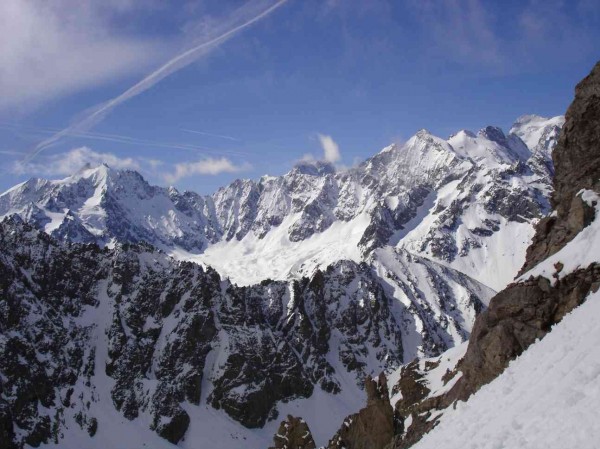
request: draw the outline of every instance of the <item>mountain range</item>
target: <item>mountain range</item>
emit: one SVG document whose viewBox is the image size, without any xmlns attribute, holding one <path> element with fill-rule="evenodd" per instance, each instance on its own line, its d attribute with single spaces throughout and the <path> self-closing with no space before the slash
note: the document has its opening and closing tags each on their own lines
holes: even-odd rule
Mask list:
<svg viewBox="0 0 600 449">
<path fill-rule="evenodd" d="M 487 308 L 477 315 L 468 342 L 458 345 L 435 357 L 416 359 L 394 371 L 367 378 L 365 384 L 367 399 L 365 406 L 346 417 L 326 445 L 326 449 L 404 449 L 408 448 L 429 449 L 442 446 L 451 449 L 487 449 L 510 447 L 559 449 L 565 447 L 594 448 L 600 433 L 600 428 L 592 415 L 600 395 L 598 384 L 600 377 L 597 316 L 600 285 L 600 89 L 600 62 L 577 86 L 574 100 L 567 110 L 564 125 L 552 154 L 555 170 L 550 201 L 553 211 L 538 222 L 524 264 L 515 280 L 491 299 Z M 308 421 L 289 415 L 281 423 L 273 440 L 275 449 L 287 448 L 312 449 L 316 447 Z"/>
<path fill-rule="evenodd" d="M 338 171 L 333 165 L 323 162 L 301 162 L 285 175 L 277 177 L 265 176 L 258 180 L 238 180 L 208 196 L 149 185 L 138 172 L 114 170 L 107 166 L 86 167 L 66 179 L 55 181 L 33 178 L 0 195 L 0 218 L 17 213 L 27 222 L 60 240 L 111 246 L 118 242 L 146 242 L 179 259 L 196 261 L 213 267 L 239 285 L 249 285 L 268 279 L 284 280 L 312 274 L 315 269 L 340 260 L 363 261 L 377 249 L 389 246 L 409 251 L 456 269 L 495 290 L 502 288 L 511 280 L 524 262 L 526 245 L 533 234 L 533 222 L 548 212 L 552 175 L 551 152 L 565 118 L 546 119 L 536 116 L 523 116 L 517 120 L 507 136 L 497 127 L 486 127 L 476 134 L 463 130 L 444 141 L 423 129 L 402 145 L 391 145 L 356 167 Z"/>
<path fill-rule="evenodd" d="M 236 181 L 208 196 L 149 185 L 138 172 L 89 166 L 63 180 L 30 179 L 0 195 L 0 286 L 2 290 L 0 334 L 0 448 L 47 445 L 62 447 L 199 447 L 268 447 L 281 415 L 302 413 L 318 443 L 325 443 L 346 415 L 359 408 L 371 386 L 368 376 L 392 374 L 416 358 L 436 357 L 468 340 L 477 316 L 486 309 L 493 295 L 514 280 L 526 260 L 526 251 L 539 220 L 549 213 L 554 169 L 552 154 L 565 119 L 522 116 L 507 134 L 497 127 L 487 127 L 476 133 L 464 130 L 444 140 L 422 129 L 404 144 L 391 145 L 359 165 L 343 170 L 325 162 L 301 161 L 283 176 Z"/>
</svg>

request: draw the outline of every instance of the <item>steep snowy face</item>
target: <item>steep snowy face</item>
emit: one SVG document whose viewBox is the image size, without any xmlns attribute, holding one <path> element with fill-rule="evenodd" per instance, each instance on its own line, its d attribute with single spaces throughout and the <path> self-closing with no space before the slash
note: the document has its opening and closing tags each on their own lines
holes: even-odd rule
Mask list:
<svg viewBox="0 0 600 449">
<path fill-rule="evenodd" d="M 211 436 L 223 447 L 240 447 L 237 438 L 259 439 L 271 435 L 279 412 L 307 403 L 316 410 L 335 404 L 338 415 L 346 415 L 356 403 L 365 376 L 392 370 L 416 356 L 432 356 L 468 338 L 474 317 L 490 299 L 492 291 L 461 273 L 392 247 L 374 253 L 369 264 L 341 260 L 307 278 L 287 282 L 266 280 L 258 284 L 240 288 L 223 279 L 213 270 L 188 262 L 178 262 L 147 244 L 116 244 L 113 248 L 64 243 L 12 216 L 0 223 L 0 348 L 2 391 L 0 398 L 0 433 L 1 439 L 18 447 L 54 442 L 62 447 L 139 447 L 144 440 L 151 447 L 165 447 L 165 443 L 156 443 L 156 435 L 176 444 L 187 435 L 200 435 L 209 421 Z M 316 419 L 308 424 L 320 435 L 331 434 L 337 421 Z M 114 441 L 113 429 L 139 436 L 127 443 Z M 194 447 L 192 439 L 182 443 Z"/>
<path fill-rule="evenodd" d="M 594 447 L 600 435 L 600 430 L 594 412 L 600 399 L 598 384 L 600 380 L 599 350 L 600 328 L 597 324 L 597 317 L 600 312 L 600 293 L 593 293 L 584 304 L 567 316 L 541 341 L 533 345 L 520 357 L 512 362 L 503 374 L 479 391 L 467 402 L 457 402 L 456 407 L 448 410 L 438 426 L 413 447 L 417 449 L 431 449 L 441 447 L 452 449 L 487 449 L 507 447 L 560 449 L 566 447 Z"/>
<path fill-rule="evenodd" d="M 518 118 L 511 128 L 510 134 L 519 137 L 525 143 L 532 153 L 542 152 L 549 156 L 557 141 L 561 130 L 565 122 L 565 116 L 559 116 L 551 118 L 547 118 L 535 115 L 525 115 Z"/>
<path fill-rule="evenodd" d="M 363 184 L 366 188 L 371 186 L 379 193 L 392 186 L 398 186 L 403 190 L 408 190 L 412 187 L 420 186 L 434 188 L 445 181 L 447 176 L 456 170 L 459 166 L 463 165 L 461 159 L 447 142 L 434 136 L 426 130 L 421 130 L 402 146 L 394 145 L 385 149 L 375 156 L 359 166 L 359 171 L 363 173 Z M 374 180 L 378 181 L 379 186 L 372 186 L 370 182 Z"/>
<path fill-rule="evenodd" d="M 532 156 L 529 163 L 533 170 L 540 174 L 550 173 L 553 177 L 554 171 L 552 160 L 552 151 L 556 145 L 562 128 L 565 122 L 565 116 L 558 116 L 550 119 L 534 115 L 526 115 L 519 118 L 512 127 L 510 131 L 511 134 L 517 136 L 524 142 L 532 152 Z"/>
<path fill-rule="evenodd" d="M 538 219 L 549 211 L 548 197 L 551 191 L 551 160 L 548 152 L 533 153 L 536 147 L 528 148 L 520 137 L 513 133 L 506 136 L 499 128 L 487 127 L 476 134 L 466 131 L 461 131 L 447 139 L 451 149 L 468 164 L 468 169 L 462 172 L 454 170 L 460 175 L 436 189 L 424 204 L 424 210 L 417 214 L 423 217 L 417 222 L 411 222 L 409 228 L 399 233 L 393 243 L 414 253 L 421 254 L 439 261 L 471 276 L 496 290 L 500 289 L 511 281 L 525 261 L 525 250 L 533 234 L 533 226 Z M 531 142 L 535 141 L 526 130 L 520 130 L 521 135 Z M 553 118 L 552 123 L 560 121 Z"/>
<path fill-rule="evenodd" d="M 343 259 L 360 262 L 376 249 L 391 245 L 437 260 L 497 289 L 507 284 L 523 264 L 525 247 L 532 235 L 532 224 L 548 210 L 552 165 L 550 155 L 562 118 L 547 119 L 527 117 L 519 119 L 507 136 L 499 128 L 487 127 L 476 134 L 463 130 L 445 141 L 422 129 L 403 145 L 392 145 L 356 167 L 338 173 L 330 163 L 303 161 L 285 175 L 251 180 L 238 180 L 209 196 L 150 186 L 139 174 L 131 171 L 116 171 L 104 166 L 84 169 L 71 177 L 58 181 L 32 179 L 0 195 L 0 217 L 16 213 L 39 228 L 61 239 L 112 245 L 116 242 L 148 242 L 178 257 L 210 264 L 242 286 L 268 279 L 284 279 L 311 274 L 315 269 Z"/>
<path fill-rule="evenodd" d="M 215 221 L 210 219 L 214 212 L 214 206 L 211 201 L 189 192 L 181 194 L 174 188 L 167 189 L 151 186 L 135 171 L 116 171 L 104 165 L 93 168 L 87 167 L 70 177 L 57 181 L 32 179 L 11 189 L 0 197 L 0 217 L 16 213 L 53 236 L 79 242 L 96 242 L 104 245 L 119 242 L 138 242 L 145 241 L 160 247 L 177 245 L 192 250 L 198 250 L 220 237 L 221 232 Z"/>
</svg>

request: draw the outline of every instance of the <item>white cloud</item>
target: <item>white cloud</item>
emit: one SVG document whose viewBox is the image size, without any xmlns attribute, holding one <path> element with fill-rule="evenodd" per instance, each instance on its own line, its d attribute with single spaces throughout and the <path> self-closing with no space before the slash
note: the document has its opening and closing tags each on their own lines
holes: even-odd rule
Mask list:
<svg viewBox="0 0 600 449">
<path fill-rule="evenodd" d="M 33 175 L 46 177 L 69 176 L 75 173 L 88 164 L 93 167 L 100 165 L 104 163 L 114 169 L 129 169 L 139 171 L 155 179 L 160 179 L 171 184 L 175 183 L 181 179 L 195 175 L 216 175 L 224 173 L 238 173 L 250 170 L 252 166 L 248 163 L 236 164 L 226 157 L 219 157 L 215 158 L 209 157 L 197 161 L 169 164 L 157 159 L 138 157 L 120 157 L 112 153 L 97 152 L 87 147 L 79 147 L 66 152 L 44 156 L 37 160 L 28 162 L 21 160 L 14 161 L 6 167 L 16 175 Z"/>
<path fill-rule="evenodd" d="M 220 158 L 207 158 L 195 162 L 179 163 L 175 165 L 175 171 L 172 173 L 167 173 L 163 175 L 164 180 L 169 183 L 174 183 L 185 177 L 196 175 L 217 175 L 223 173 L 237 173 L 249 170 L 252 168 L 248 162 L 240 165 L 236 165 L 227 158 L 222 157 Z"/>
<path fill-rule="evenodd" d="M 336 143 L 331 136 L 327 135 L 318 134 L 319 140 L 324 153 L 323 158 L 326 162 L 334 163 L 338 162 L 341 158 L 339 147 Z"/>
<path fill-rule="evenodd" d="M 83 147 L 73 149 L 65 153 L 55 154 L 43 159 L 39 162 L 31 162 L 15 161 L 12 168 L 15 174 L 21 175 L 28 174 L 32 174 L 46 176 L 50 177 L 55 176 L 66 176 L 71 175 L 87 164 L 95 166 L 105 163 L 111 167 L 117 169 L 127 169 L 140 170 L 142 167 L 141 161 L 133 158 L 121 158 L 111 153 L 99 153 L 94 151 L 87 147 Z M 148 165 L 152 165 L 151 161 Z"/>
<path fill-rule="evenodd" d="M 112 29 L 111 22 L 115 15 L 122 14 L 133 7 L 133 1 L 123 2 L 112 1 L 100 2 L 89 0 L 55 0 L 49 1 L 23 0 L 1 0 L 0 5 L 0 108 L 1 113 L 17 110 L 26 110 L 56 97 L 99 85 L 148 68 L 162 53 L 164 46 L 154 41 L 120 34 Z"/>
<path fill-rule="evenodd" d="M 202 28 L 202 40 L 194 44 L 186 50 L 174 56 L 161 66 L 147 75 L 141 80 L 117 96 L 85 112 L 71 125 L 39 143 L 28 157 L 32 158 L 62 138 L 76 132 L 87 131 L 99 122 L 116 107 L 149 89 L 165 78 L 205 56 L 228 40 L 269 15 L 278 8 L 288 1 L 286 0 L 278 0 L 274 2 L 262 0 L 257 2 L 249 2 L 239 8 L 226 19 L 214 20 L 203 22 L 209 25 Z"/>
<path fill-rule="evenodd" d="M 560 53 L 563 67 L 577 61 L 589 61 L 590 57 L 597 54 L 597 43 L 592 39 L 597 28 L 598 0 L 565 1 L 561 0 L 526 0 L 520 3 L 516 13 L 511 16 L 511 24 L 507 27 L 502 4 L 480 0 L 447 0 L 442 2 L 431 0 L 407 0 L 408 9 L 414 14 L 423 34 L 430 41 L 426 50 L 446 65 L 447 58 L 467 67 L 489 70 L 497 74 L 534 70 L 556 69 L 555 56 Z"/>
<path fill-rule="evenodd" d="M 501 42 L 494 29 L 494 16 L 487 11 L 482 0 L 450 0 L 443 2 L 438 2 L 431 0 L 410 0 L 408 3 L 412 8 L 427 35 L 435 41 L 434 48 L 452 56 L 460 62 L 470 64 L 482 64 L 487 67 L 498 68 L 503 66 L 506 62 L 506 56 L 501 50 Z"/>
</svg>

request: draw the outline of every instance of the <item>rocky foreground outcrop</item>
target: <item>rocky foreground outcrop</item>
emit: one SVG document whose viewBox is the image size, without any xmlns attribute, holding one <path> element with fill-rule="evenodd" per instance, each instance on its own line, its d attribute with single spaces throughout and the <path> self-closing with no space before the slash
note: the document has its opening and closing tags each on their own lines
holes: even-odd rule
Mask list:
<svg viewBox="0 0 600 449">
<path fill-rule="evenodd" d="M 268 449 L 315 449 L 316 446 L 309 428 L 305 421 L 300 418 L 296 418 L 292 416 L 288 415 L 288 417 L 281 423 L 277 433 L 274 438 L 274 446 Z"/>
<path fill-rule="evenodd" d="M 366 378 L 365 387 L 367 395 L 367 405 L 357 413 L 347 417 L 341 427 L 327 445 L 327 449 L 382 449 L 394 435 L 394 411 L 390 404 L 386 377 L 382 373 L 378 379 Z"/>
<path fill-rule="evenodd" d="M 436 425 L 445 410 L 458 400 L 466 400 L 478 390 L 501 374 L 512 361 L 537 340 L 542 338 L 568 313 L 584 301 L 590 292 L 600 289 L 600 263 L 594 263 L 567 273 L 561 273 L 564 265 L 557 263 L 554 267 L 556 272 L 552 280 L 540 276 L 528 278 L 512 284 L 493 298 L 487 310 L 481 313 L 476 320 L 465 355 L 453 370 L 448 370 L 441 380 L 446 384 L 453 380 L 453 386 L 439 396 L 432 396 L 424 384 L 424 373 L 418 370 L 416 362 L 403 367 L 395 389 L 403 393 L 396 403 L 394 434 L 385 445 L 371 446 L 392 449 L 403 449 L 411 446 Z M 556 173 L 552 203 L 554 212 L 538 224 L 522 273 L 526 272 L 560 250 L 596 218 L 594 205 L 584 201 L 580 193 L 583 188 L 600 194 L 600 62 L 589 75 L 577 85 L 574 100 L 567 112 L 565 125 L 553 154 Z M 351 448 L 363 447 L 364 434 L 352 435 L 345 432 L 344 447 Z M 363 428 L 374 429 L 389 422 L 389 417 L 372 416 L 378 423 L 370 422 L 362 424 Z M 344 433 L 345 423 L 337 434 Z"/>
<path fill-rule="evenodd" d="M 575 99 L 566 112 L 564 126 L 553 154 L 555 168 L 554 189 L 551 199 L 554 213 L 540 221 L 536 229 L 536 233 L 532 243 L 528 249 L 526 261 L 521 271 L 523 273 L 527 271 L 562 248 L 592 221 L 594 213 L 592 208 L 585 204 L 577 193 L 584 189 L 600 192 L 600 64 L 596 64 L 591 73 L 578 84 L 575 91 Z"/>
</svg>

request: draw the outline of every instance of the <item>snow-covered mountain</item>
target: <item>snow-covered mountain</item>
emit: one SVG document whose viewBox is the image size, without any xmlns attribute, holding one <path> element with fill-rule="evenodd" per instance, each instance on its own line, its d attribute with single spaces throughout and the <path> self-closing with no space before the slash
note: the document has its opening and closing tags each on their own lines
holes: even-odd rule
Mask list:
<svg viewBox="0 0 600 449">
<path fill-rule="evenodd" d="M 500 447 L 538 448 L 559 449 L 565 447 L 594 447 L 600 436 L 600 426 L 592 413 L 600 399 L 600 352 L 599 348 L 600 334 L 597 318 L 600 313 L 600 292 L 589 293 L 585 303 L 573 311 L 554 327 L 547 337 L 532 346 L 517 359 L 511 362 L 507 369 L 496 379 L 482 388 L 466 402 L 458 402 L 456 407 L 447 411 L 438 426 L 415 445 L 415 449 L 432 449 L 442 446 L 449 449 L 490 449 Z M 568 245 L 559 259 L 572 262 L 577 260 L 576 254 L 581 255 L 587 252 L 575 253 L 575 246 Z M 579 238 L 595 246 L 600 245 L 598 233 L 593 238 L 587 233 Z M 450 382 L 434 392 L 438 396 L 449 390 L 455 382 Z M 534 270 L 540 272 L 551 267 L 551 260 Z M 441 385 L 440 376 L 433 373 L 432 377 Z M 586 266 L 589 261 L 580 260 L 582 266 Z M 570 266 L 565 272 L 574 272 Z M 548 270 L 546 274 L 549 278 L 552 272 Z M 596 222 L 594 227 L 598 228 L 600 223 Z"/>
<path fill-rule="evenodd" d="M 519 129 L 523 137 L 488 126 L 477 134 L 463 130 L 446 141 L 421 130 L 404 145 L 392 145 L 353 169 L 339 171 L 325 162 L 301 163 L 284 176 L 237 181 L 209 196 L 151 186 L 135 171 L 117 171 L 106 166 L 88 167 L 60 181 L 32 179 L 0 195 L 0 287 L 2 292 L 0 330 L 0 436 L 10 449 L 43 443 L 71 447 L 165 447 L 165 439 L 182 447 L 196 447 L 196 441 L 210 442 L 215 447 L 239 447 L 241 439 L 254 447 L 267 447 L 279 414 L 302 413 L 319 443 L 324 443 L 344 416 L 361 404 L 365 376 L 393 371 L 416 357 L 434 357 L 468 339 L 477 314 L 485 309 L 495 290 L 510 281 L 522 265 L 535 222 L 548 210 L 552 168 L 548 151 L 536 151 L 529 133 L 539 133 L 546 143 L 562 119 L 522 118 Z M 115 434 L 129 434 L 128 440 L 116 442 Z"/>
<path fill-rule="evenodd" d="M 265 279 L 298 278 L 340 260 L 363 261 L 374 249 L 391 245 L 431 258 L 456 269 L 497 290 L 511 281 L 524 262 L 524 250 L 533 233 L 533 222 L 547 212 L 552 172 L 550 153 L 563 120 L 562 116 L 548 119 L 526 115 L 517 121 L 507 137 L 499 128 L 488 127 L 475 134 L 463 130 L 446 141 L 422 129 L 405 144 L 389 146 L 357 167 L 339 172 L 331 165 L 323 162 L 302 162 L 282 177 L 262 177 L 259 181 L 238 180 L 209 196 L 151 186 L 136 172 L 114 170 L 106 166 L 86 167 L 74 175 L 59 181 L 32 179 L 0 195 L 0 217 L 17 213 L 28 222 L 60 239 L 78 242 L 95 242 L 101 245 L 145 241 L 179 258 L 208 264 L 240 285 L 250 285 Z"/>
<path fill-rule="evenodd" d="M 574 99 L 565 116 L 564 127 L 557 137 L 552 130 L 541 131 L 538 117 L 523 117 L 513 128 L 514 133 L 531 132 L 541 136 L 535 154 L 547 154 L 548 147 L 557 143 L 552 155 L 555 172 L 551 197 L 552 212 L 538 222 L 519 276 L 509 285 L 492 298 L 487 308 L 477 316 L 468 343 L 458 345 L 435 357 L 416 359 L 386 376 L 382 373 L 377 380 L 368 379 L 369 395 L 366 406 L 346 418 L 327 445 L 327 449 L 355 448 L 394 449 L 447 447 L 452 448 L 476 448 L 519 447 L 529 448 L 596 447 L 600 432 L 600 427 L 593 417 L 599 395 L 600 365 L 597 361 L 599 332 L 597 322 L 600 276 L 600 61 L 588 76 L 577 85 Z M 280 428 L 285 436 L 293 437 L 299 428 L 297 418 L 288 418 Z M 304 438 L 296 447 L 307 449 Z M 274 437 L 275 447 L 282 439 L 280 434 Z M 543 170 L 545 163 L 536 167 Z"/>
<path fill-rule="evenodd" d="M 238 438 L 250 438 L 267 446 L 277 415 L 301 408 L 331 409 L 327 421 L 316 415 L 309 418 L 319 437 L 331 433 L 338 420 L 359 403 L 364 376 L 394 369 L 417 355 L 434 355 L 468 338 L 475 315 L 484 308 L 493 291 L 459 272 L 398 249 L 380 250 L 372 264 L 340 261 L 308 278 L 290 282 L 266 280 L 250 287 L 236 287 L 213 271 L 189 262 L 179 262 L 148 245 L 116 244 L 113 249 L 59 241 L 13 216 L 0 223 L 0 305 L 0 375 L 2 391 L 0 398 L 0 428 L 12 430 L 2 437 L 14 447 L 54 442 L 61 447 L 77 447 L 73 442 L 94 436 L 84 447 L 111 447 L 115 427 L 124 430 L 130 422 L 142 435 L 118 447 L 137 447 L 147 437 L 148 447 L 164 447 L 165 442 L 153 446 L 150 431 L 184 447 L 196 447 L 194 437 L 210 428 L 211 438 L 220 440 L 219 447 L 238 447 Z"/>
</svg>

